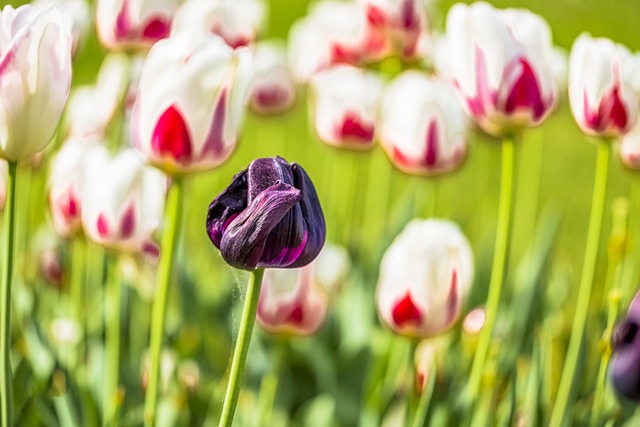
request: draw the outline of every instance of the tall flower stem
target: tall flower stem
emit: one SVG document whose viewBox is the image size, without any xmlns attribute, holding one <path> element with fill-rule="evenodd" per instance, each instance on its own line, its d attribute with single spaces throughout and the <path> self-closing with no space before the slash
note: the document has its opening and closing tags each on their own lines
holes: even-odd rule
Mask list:
<svg viewBox="0 0 640 427">
<path fill-rule="evenodd" d="M 479 337 L 478 346 L 473 361 L 468 390 L 470 399 L 475 400 L 478 394 L 484 370 L 486 360 L 498 311 L 506 269 L 512 220 L 515 161 L 516 137 L 505 138 L 502 144 L 502 161 L 501 180 L 498 211 L 498 220 L 491 276 L 485 311 L 486 320 Z"/>
<path fill-rule="evenodd" d="M 176 248 L 182 222 L 183 208 L 183 182 L 181 177 L 174 177 L 169 193 L 165 213 L 165 222 L 161 245 L 161 253 L 158 268 L 155 294 L 152 311 L 147 390 L 145 400 L 145 426 L 151 426 L 155 424 L 160 369 L 159 364 L 164 332 L 165 318 L 169 286 L 172 276 L 172 269 L 177 253 Z"/>
<path fill-rule="evenodd" d="M 264 269 L 256 269 L 251 273 L 247 287 L 247 291 L 240 324 L 237 341 L 233 354 L 228 383 L 222 410 L 219 427 L 231 427 L 232 425 L 240 389 L 244 372 L 244 368 L 247 356 L 252 333 L 255 322 L 257 309 L 264 271 Z"/>
<path fill-rule="evenodd" d="M 590 218 L 581 280 L 578 292 L 577 301 L 568 349 L 557 395 L 553 409 L 550 422 L 550 427 L 558 427 L 565 424 L 566 417 L 572 407 L 571 403 L 573 384 L 575 379 L 582 346 L 597 258 L 606 196 L 610 151 L 610 142 L 603 140 L 598 145 L 597 160 Z"/>
<path fill-rule="evenodd" d="M 105 325 L 106 347 L 105 381 L 103 426 L 118 426 L 117 415 L 119 403 L 118 391 L 119 385 L 119 375 L 121 320 L 122 297 L 121 278 L 119 271 L 118 259 L 115 257 L 110 257 L 108 267 L 108 273 L 106 287 Z"/>
<path fill-rule="evenodd" d="M 12 426 L 13 405 L 12 392 L 12 379 L 10 361 L 10 337 L 11 333 L 10 324 L 11 290 L 13 265 L 14 247 L 15 215 L 16 193 L 17 162 L 8 162 L 8 172 L 6 186 L 6 194 L 4 226 L 4 239 L 1 290 L 0 291 L 0 336 L 0 426 Z"/>
</svg>

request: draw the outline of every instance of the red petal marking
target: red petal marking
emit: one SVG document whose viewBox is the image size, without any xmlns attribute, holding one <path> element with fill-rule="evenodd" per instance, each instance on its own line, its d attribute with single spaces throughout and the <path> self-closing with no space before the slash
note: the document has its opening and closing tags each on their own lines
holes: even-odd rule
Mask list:
<svg viewBox="0 0 640 427">
<path fill-rule="evenodd" d="M 427 136 L 427 142 L 425 162 L 426 165 L 431 167 L 437 164 L 438 156 L 438 131 L 437 124 L 436 120 L 431 120 L 428 127 Z"/>
<path fill-rule="evenodd" d="M 204 145 L 201 157 L 202 158 L 211 153 L 216 156 L 223 154 L 225 150 L 224 137 L 224 130 L 226 115 L 226 108 L 227 88 L 222 88 L 213 116 L 208 135 Z"/>
<path fill-rule="evenodd" d="M 107 238 L 109 233 L 109 229 L 108 222 L 104 214 L 100 214 L 98 217 L 97 222 L 97 229 L 99 236 L 103 238 Z"/>
<path fill-rule="evenodd" d="M 157 152 L 162 156 L 169 155 L 178 162 L 187 162 L 191 159 L 192 151 L 190 136 L 185 122 L 182 116 L 175 106 L 171 105 L 160 117 L 153 132 L 151 144 L 152 149 Z"/>
<path fill-rule="evenodd" d="M 366 123 L 358 116 L 350 112 L 346 112 L 342 125 L 338 133 L 341 139 L 354 139 L 358 142 L 368 143 L 373 140 L 374 132 L 374 125 Z"/>
<path fill-rule="evenodd" d="M 151 20 L 147 23 L 143 30 L 142 34 L 144 39 L 159 40 L 165 38 L 169 35 L 171 25 L 170 22 L 163 18 L 159 17 Z"/>
<path fill-rule="evenodd" d="M 135 226 L 136 219 L 135 218 L 135 208 L 133 204 L 131 204 L 126 211 L 121 219 L 120 230 L 121 237 L 124 239 L 130 238 L 133 233 Z"/>
<path fill-rule="evenodd" d="M 585 119 L 588 126 L 592 129 L 598 132 L 606 131 L 609 127 L 614 127 L 621 131 L 626 128 L 628 119 L 626 109 L 620 98 L 619 91 L 619 86 L 616 84 L 609 94 L 603 96 L 601 100 L 597 112 L 590 111 L 586 90 L 584 91 L 583 102 Z"/>
<path fill-rule="evenodd" d="M 160 250 L 159 246 L 154 243 L 150 241 L 145 241 L 142 245 L 142 252 L 154 258 L 158 258 L 160 255 Z"/>
<path fill-rule="evenodd" d="M 402 23 L 404 29 L 411 29 L 417 25 L 417 21 L 416 17 L 414 0 L 405 0 L 402 5 L 401 15 L 401 19 Z"/>
<path fill-rule="evenodd" d="M 128 9 L 129 7 L 129 0 L 124 0 L 122 7 L 117 15 L 115 24 L 114 33 L 116 39 L 124 39 L 129 36 L 131 31 L 129 13 Z"/>
<path fill-rule="evenodd" d="M 492 96 L 489 86 L 486 67 L 486 63 L 483 52 L 480 48 L 476 46 L 475 55 L 475 96 L 472 98 L 467 98 L 467 106 L 474 117 L 481 117 L 485 115 L 485 104 L 490 101 L 496 96 Z"/>
<path fill-rule="evenodd" d="M 520 108 L 528 108 L 532 110 L 537 121 L 547 110 L 547 106 L 542 98 L 541 92 L 536 74 L 532 67 L 526 60 L 521 58 L 517 64 L 521 67 L 521 72 L 511 89 L 506 101 L 505 108 L 506 113 L 510 114 Z"/>
<path fill-rule="evenodd" d="M 291 311 L 287 317 L 286 322 L 291 323 L 295 325 L 299 325 L 303 323 L 304 315 L 302 307 L 300 303 L 301 302 L 296 301 L 297 305 L 293 307 Z"/>
<path fill-rule="evenodd" d="M 331 48 L 330 63 L 332 64 L 343 63 L 356 64 L 359 62 L 360 56 L 357 50 L 353 48 L 347 47 L 336 43 L 332 43 Z"/>
<path fill-rule="evenodd" d="M 368 5 L 366 12 L 366 16 L 368 21 L 371 25 L 376 27 L 385 25 L 386 21 L 386 16 L 384 12 L 379 8 L 374 5 Z"/>
<path fill-rule="evenodd" d="M 259 89 L 254 92 L 254 101 L 255 105 L 261 108 L 268 109 L 278 108 L 286 104 L 288 97 L 288 91 L 285 89 L 276 85 L 272 85 L 272 86 Z"/>
<path fill-rule="evenodd" d="M 454 268 L 452 272 L 451 282 L 450 287 L 448 300 L 447 307 L 447 312 L 446 325 L 450 324 L 455 318 L 458 310 L 459 301 L 458 284 L 458 274 L 456 269 Z"/>
<path fill-rule="evenodd" d="M 235 49 L 249 45 L 251 41 L 250 38 L 243 36 L 238 36 L 234 38 L 233 39 L 229 37 L 223 37 L 225 41 L 231 48 Z"/>
<path fill-rule="evenodd" d="M 418 326 L 422 323 L 422 315 L 418 308 L 414 304 L 408 291 L 402 300 L 401 300 L 392 308 L 392 316 L 394 323 L 398 326 L 402 326 L 408 323 L 412 323 Z"/>
</svg>

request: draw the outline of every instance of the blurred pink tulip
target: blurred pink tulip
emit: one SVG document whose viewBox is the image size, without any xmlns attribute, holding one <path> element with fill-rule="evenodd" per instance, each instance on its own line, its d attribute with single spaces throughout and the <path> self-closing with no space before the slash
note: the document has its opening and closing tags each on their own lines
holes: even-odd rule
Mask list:
<svg viewBox="0 0 640 427">
<path fill-rule="evenodd" d="M 504 136 L 525 127 L 537 126 L 548 116 L 555 102 L 557 95 L 553 77 L 551 32 L 547 23 L 539 16 L 523 9 L 511 9 L 499 10 L 482 1 L 471 5 L 457 4 L 450 9 L 447 18 L 447 40 L 451 54 L 451 72 L 466 110 L 483 130 L 497 136 Z"/>
<path fill-rule="evenodd" d="M 96 15 L 96 26 L 100 41 L 105 48 L 118 50 L 129 49 L 148 49 L 156 42 L 170 35 L 173 16 L 179 5 L 179 0 L 97 0 Z"/>
<path fill-rule="evenodd" d="M 319 138 L 324 142 L 333 146 L 357 149 L 369 149 L 374 145 L 375 122 L 379 99 L 383 85 L 382 80 L 375 74 L 350 65 L 338 65 L 319 73 L 311 79 L 310 84 L 313 91 L 314 107 L 313 119 L 316 132 Z"/>
<path fill-rule="evenodd" d="M 425 220 L 413 219 L 395 239 L 382 258 L 377 289 L 377 309 L 382 320 L 396 333 L 412 337 L 424 338 L 443 333 L 455 323 L 460 316 L 463 302 L 471 287 L 474 271 L 473 256 L 469 242 L 456 225 L 450 221 L 431 219 Z"/>
<path fill-rule="evenodd" d="M 467 149 L 466 134 L 468 127 L 468 119 L 458 99 L 454 88 L 445 82 L 434 79 L 416 71 L 408 71 L 398 77 L 385 88 L 381 103 L 378 128 L 380 143 L 396 167 L 406 173 L 424 175 L 437 175 L 452 171 L 460 166 L 464 160 Z"/>
<path fill-rule="evenodd" d="M 622 135 L 629 131 L 636 122 L 638 114 L 638 95 L 633 89 L 632 81 L 640 70 L 631 54 L 625 47 L 605 38 L 592 38 L 585 32 L 577 38 L 572 47 L 569 62 L 569 97 L 572 111 L 575 119 L 582 131 L 590 135 L 605 137 L 614 137 Z"/>
<path fill-rule="evenodd" d="M 262 114 L 271 114 L 283 112 L 292 106 L 295 100 L 296 90 L 292 76 L 287 66 L 286 57 L 286 51 L 284 45 L 273 42 L 261 42 L 257 44 L 254 56 L 255 66 L 255 73 L 252 84 L 251 91 L 251 108 L 256 112 Z"/>
<path fill-rule="evenodd" d="M 40 8 L 29 5 L 25 5 L 16 9 L 6 5 L 0 12 L 0 94 L 0 156 L 11 161 L 22 160 L 34 153 L 43 150 L 50 142 L 59 121 L 69 93 L 71 78 L 71 55 L 72 39 L 68 20 L 57 7 Z"/>
<path fill-rule="evenodd" d="M 170 174 L 192 172 L 214 168 L 224 162 L 234 151 L 245 112 L 253 72 L 250 52 L 245 49 L 233 50 L 217 36 L 195 31 L 179 33 L 156 44 L 149 53 L 141 74 L 138 95 L 133 108 L 131 122 L 131 140 L 145 160 Z"/>
<path fill-rule="evenodd" d="M 628 133 L 621 138 L 619 148 L 619 154 L 622 164 L 627 168 L 633 170 L 640 170 L 640 122 L 638 122 Z"/>
</svg>

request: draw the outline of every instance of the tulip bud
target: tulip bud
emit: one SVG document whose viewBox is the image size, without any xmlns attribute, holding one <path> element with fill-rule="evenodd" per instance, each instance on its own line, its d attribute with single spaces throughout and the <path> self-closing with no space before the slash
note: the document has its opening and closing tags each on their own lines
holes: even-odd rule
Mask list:
<svg viewBox="0 0 640 427">
<path fill-rule="evenodd" d="M 447 37 L 451 54 L 451 70 L 453 78 L 466 110 L 482 129 L 491 134 L 501 136 L 525 127 L 537 126 L 545 119 L 551 110 L 557 96 L 553 79 L 551 34 L 548 24 L 539 16 L 523 9 L 498 10 L 483 2 L 477 2 L 470 5 L 456 4 L 450 10 L 447 17 Z"/>
<path fill-rule="evenodd" d="M 156 42 L 169 36 L 171 30 L 172 18 L 179 5 L 179 0 L 98 0 L 96 10 L 96 26 L 100 41 L 105 48 L 117 50 L 128 49 L 148 49 Z"/>
<path fill-rule="evenodd" d="M 615 391 L 621 396 L 625 398 L 636 402 L 640 402 L 640 334 L 638 333 L 640 325 L 640 293 L 635 296 L 631 303 L 625 320 L 616 327 L 612 339 L 613 355 L 610 367 L 613 384 Z"/>
<path fill-rule="evenodd" d="M 416 71 L 408 71 L 396 78 L 386 89 L 382 98 L 379 128 L 381 144 L 396 167 L 406 173 L 424 175 L 437 175 L 452 171 L 462 164 L 467 150 L 466 135 L 468 128 L 467 117 L 452 87 L 446 83 L 428 77 Z"/>
<path fill-rule="evenodd" d="M 295 78 L 301 82 L 306 82 L 317 72 L 339 63 L 358 64 L 368 58 L 372 52 L 382 47 L 367 39 L 365 17 L 361 9 L 356 4 L 326 0 L 318 3 L 312 8 L 307 16 L 292 25 L 289 35 L 288 51 L 291 68 Z"/>
<path fill-rule="evenodd" d="M 85 179 L 84 167 L 87 153 L 91 148 L 100 145 L 101 139 L 90 136 L 88 137 L 77 137 L 69 139 L 62 147 L 53 160 L 49 182 L 50 189 L 49 198 L 53 227 L 56 233 L 63 238 L 73 237 L 81 229 L 82 185 Z"/>
<path fill-rule="evenodd" d="M 71 80 L 71 50 L 72 40 L 68 21 L 60 10 L 54 7 L 43 9 L 29 5 L 25 5 L 15 9 L 11 6 L 5 6 L 0 13 L 0 94 L 0 156 L 10 161 L 19 161 L 36 152 L 43 150 L 50 142 L 59 121 L 68 96 Z"/>
<path fill-rule="evenodd" d="M 324 244 L 326 230 L 324 216 L 313 184 L 303 168 L 295 162 L 290 164 L 278 157 L 253 160 L 247 169 L 235 175 L 231 184 L 210 203 L 206 225 L 207 233 L 215 246 L 219 249 L 224 260 L 233 267 L 246 270 L 253 270 L 258 267 L 267 268 L 291 268 L 304 266 L 314 260 Z"/>
<path fill-rule="evenodd" d="M 615 137 L 627 133 L 636 122 L 638 113 L 638 98 L 632 87 L 632 80 L 636 69 L 635 62 L 628 49 L 605 38 L 592 38 L 584 32 L 577 38 L 572 47 L 569 62 L 569 97 L 572 111 L 575 119 L 582 131 L 590 135 L 605 137 Z"/>
<path fill-rule="evenodd" d="M 281 113 L 291 107 L 295 100 L 295 86 L 290 72 L 286 63 L 286 52 L 283 45 L 272 42 L 262 42 L 257 44 L 254 57 L 255 65 L 255 73 L 251 89 L 251 106 L 254 111 L 261 114 Z"/>
<path fill-rule="evenodd" d="M 56 288 L 61 288 L 63 283 L 64 276 L 60 251 L 56 248 L 44 248 L 40 254 L 39 259 L 39 266 L 40 272 L 45 281 Z"/>
<path fill-rule="evenodd" d="M 629 169 L 634 170 L 640 170 L 640 121 L 625 135 L 621 138 L 619 148 L 619 154 L 622 164 Z"/>
<path fill-rule="evenodd" d="M 383 85 L 381 80 L 376 74 L 367 72 L 351 65 L 340 65 L 314 75 L 310 83 L 313 90 L 315 101 L 314 124 L 317 135 L 324 142 L 330 145 L 358 149 L 368 149 L 372 147 L 374 142 L 375 119 L 379 98 Z"/>
<path fill-rule="evenodd" d="M 446 337 L 441 337 L 441 338 L 425 340 L 421 341 L 416 349 L 414 357 L 416 378 L 415 379 L 415 383 L 416 391 L 420 394 L 426 391 L 427 385 L 431 376 L 437 375 L 437 370 L 433 370 L 436 368 L 437 357 L 446 344 Z"/>
<path fill-rule="evenodd" d="M 183 173 L 211 169 L 224 162 L 235 149 L 238 133 L 242 123 L 252 74 L 250 53 L 243 49 L 234 51 L 218 37 L 194 31 L 181 33 L 158 43 L 152 48 L 145 62 L 140 80 L 138 97 L 132 111 L 131 137 L 134 145 L 146 160 L 168 173 Z"/>
<path fill-rule="evenodd" d="M 85 40 L 91 25 L 91 19 L 89 6 L 85 0 L 38 0 L 31 3 L 35 6 L 45 9 L 54 5 L 58 5 L 64 13 L 70 20 L 71 32 L 73 41 L 72 44 L 72 53 L 76 53 L 80 44 Z"/>
<path fill-rule="evenodd" d="M 156 169 L 144 166 L 134 151 L 129 149 L 112 158 L 101 145 L 87 153 L 85 180 L 82 192 L 82 222 L 85 232 L 89 238 L 101 245 L 130 253 L 141 253 L 157 259 L 160 250 L 153 239 L 153 233 L 158 229 L 163 213 L 167 182 L 165 176 Z"/>
<path fill-rule="evenodd" d="M 196 28 L 206 32 L 210 32 L 219 36 L 231 47 L 235 49 L 241 47 L 250 45 L 254 43 L 266 20 L 266 4 L 261 0 L 187 0 L 177 11 L 174 21 L 174 32 L 189 30 Z"/>
<path fill-rule="evenodd" d="M 382 259 L 377 289 L 377 309 L 382 320 L 395 332 L 402 335 L 425 338 L 445 332 L 459 318 L 463 303 L 472 283 L 474 266 L 471 248 L 468 241 L 457 226 L 450 221 L 433 219 L 423 220 L 413 219 L 396 238 L 387 250 Z"/>
<path fill-rule="evenodd" d="M 320 287 L 315 278 L 315 261 L 305 267 L 293 269 L 269 269 L 265 271 L 257 313 L 257 320 L 264 329 L 271 333 L 302 335 L 314 335 L 323 324 L 327 315 L 328 303 L 328 294 Z"/>
</svg>

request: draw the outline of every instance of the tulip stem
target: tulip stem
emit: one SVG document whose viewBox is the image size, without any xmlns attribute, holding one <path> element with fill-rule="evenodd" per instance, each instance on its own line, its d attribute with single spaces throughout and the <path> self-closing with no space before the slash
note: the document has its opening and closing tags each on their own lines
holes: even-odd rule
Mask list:
<svg viewBox="0 0 640 427">
<path fill-rule="evenodd" d="M 108 260 L 108 270 L 106 286 L 104 322 L 105 320 L 106 352 L 106 356 L 104 384 L 105 386 L 103 399 L 104 401 L 103 426 L 118 426 L 117 415 L 119 403 L 118 391 L 119 385 L 120 338 L 121 326 L 121 302 L 122 298 L 121 291 L 121 277 L 119 273 L 118 259 L 114 257 Z"/>
<path fill-rule="evenodd" d="M 165 213 L 165 222 L 161 245 L 161 253 L 158 267 L 156 287 L 156 294 L 153 302 L 151 332 L 149 355 L 148 380 L 145 401 L 145 425 L 149 427 L 155 425 L 155 419 L 158 395 L 158 388 L 160 369 L 159 365 L 163 339 L 168 292 L 172 276 L 172 269 L 177 253 L 176 248 L 182 222 L 183 206 L 183 182 L 181 177 L 174 177 L 169 193 Z"/>
<path fill-rule="evenodd" d="M 486 317 L 485 324 L 481 331 L 471 370 L 469 385 L 469 397 L 473 403 L 478 395 L 493 331 L 498 311 L 503 285 L 509 248 L 509 238 L 512 222 L 514 177 L 515 163 L 515 146 L 517 142 L 515 137 L 507 137 L 502 144 L 502 161 L 501 180 L 498 211 L 498 220 L 491 276 L 488 293 L 485 313 Z"/>
<path fill-rule="evenodd" d="M 550 422 L 550 427 L 559 427 L 565 424 L 568 413 L 571 408 L 572 392 L 575 379 L 583 341 L 589 305 L 596 264 L 605 204 L 610 152 L 610 141 L 602 140 L 598 145 L 595 179 L 589 225 L 581 280 L 578 293 L 576 306 L 568 349 L 557 395 L 553 409 Z"/>
<path fill-rule="evenodd" d="M 12 378 L 10 360 L 10 340 L 11 330 L 10 324 L 11 290 L 13 265 L 14 247 L 16 190 L 17 162 L 9 161 L 6 188 L 4 227 L 4 237 L 3 258 L 2 279 L 0 293 L 0 323 L 0 368 L 0 426 L 13 426 L 13 418 Z"/>
<path fill-rule="evenodd" d="M 251 272 L 248 284 L 236 345 L 233 354 L 228 383 L 224 401 L 222 411 L 219 427 L 231 427 L 232 425 L 242 380 L 244 372 L 244 368 L 247 356 L 252 333 L 255 322 L 257 309 L 264 271 L 264 269 L 259 268 Z"/>
<path fill-rule="evenodd" d="M 70 285 L 75 319 L 80 326 L 81 334 L 74 358 L 73 364 L 76 366 L 83 362 L 85 352 L 86 328 L 84 312 L 85 304 L 85 256 L 86 244 L 83 236 L 79 236 L 71 242 L 71 257 L 70 259 L 71 281 Z"/>
</svg>

